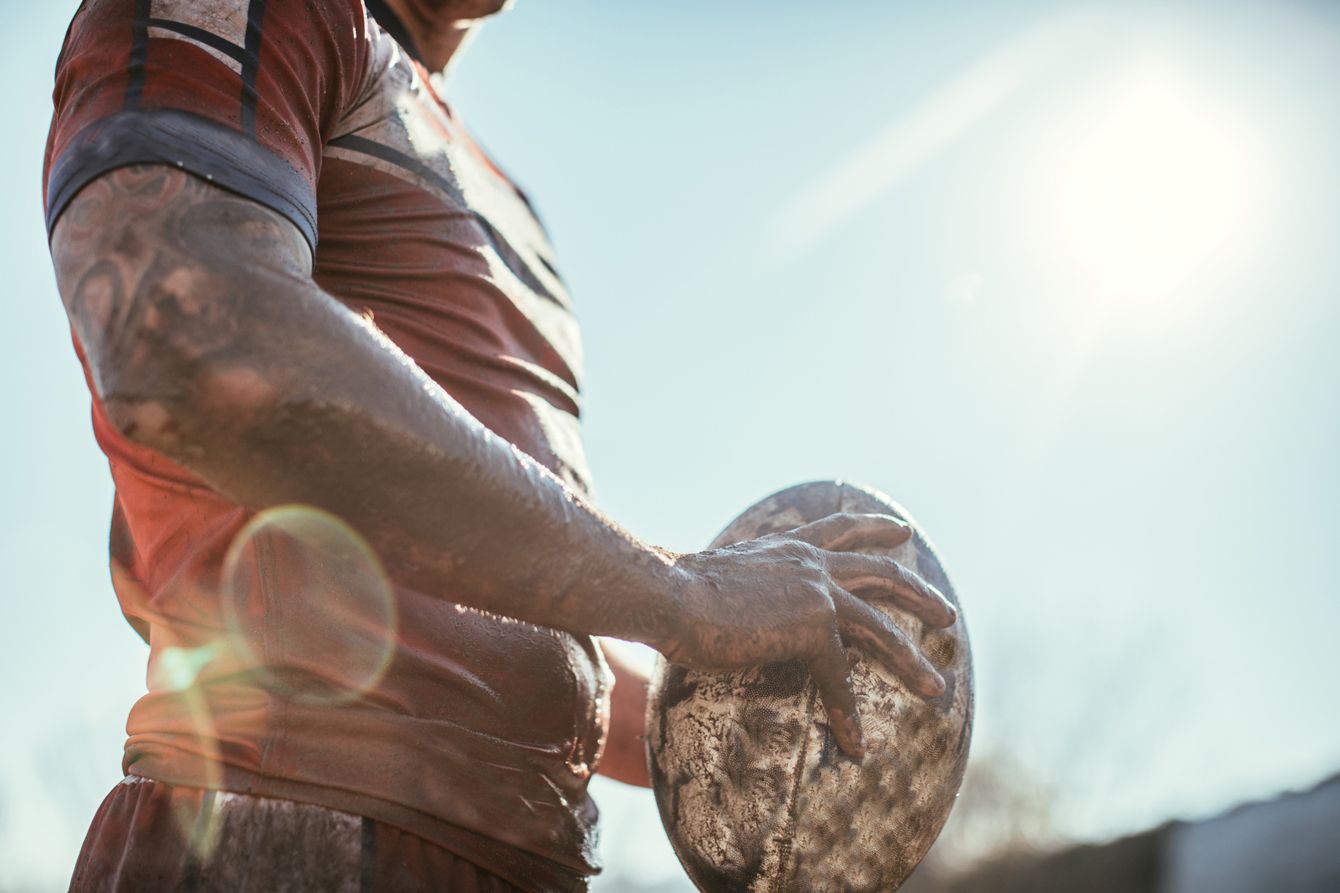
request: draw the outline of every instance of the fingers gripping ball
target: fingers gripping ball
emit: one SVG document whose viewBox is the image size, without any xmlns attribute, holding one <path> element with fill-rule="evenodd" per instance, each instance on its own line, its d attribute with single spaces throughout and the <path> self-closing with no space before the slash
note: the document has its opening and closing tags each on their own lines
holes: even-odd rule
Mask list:
<svg viewBox="0 0 1340 893">
<path fill-rule="evenodd" d="M 945 693 L 927 702 L 881 665 L 866 660 L 855 647 L 847 647 L 867 746 L 864 762 L 857 763 L 838 751 L 816 689 L 803 665 L 792 663 L 725 673 L 696 672 L 660 661 L 648 711 L 649 760 L 654 792 L 667 833 L 690 878 L 705 893 L 786 893 L 790 891 L 890 891 L 899 886 L 925 855 L 946 821 L 961 782 L 968 753 L 973 707 L 971 655 L 961 609 L 953 627 L 933 630 L 886 599 L 870 601 L 890 616 L 945 678 Z M 891 514 L 912 524 L 916 536 L 898 547 L 862 549 L 868 554 L 889 555 L 930 582 L 960 607 L 934 549 L 906 511 L 884 494 L 858 485 L 832 481 L 802 484 L 774 494 L 745 511 L 714 540 L 712 549 L 794 528 L 838 512 Z"/>
</svg>

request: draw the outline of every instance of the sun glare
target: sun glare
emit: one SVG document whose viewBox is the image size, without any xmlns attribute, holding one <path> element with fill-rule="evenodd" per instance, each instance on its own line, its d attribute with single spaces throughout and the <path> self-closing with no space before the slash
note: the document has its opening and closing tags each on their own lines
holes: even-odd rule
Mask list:
<svg viewBox="0 0 1340 893">
<path fill-rule="evenodd" d="M 1127 75 L 1080 116 L 1068 120 L 1057 140 L 1043 197 L 1052 259 L 1071 269 L 1086 297 L 1148 317 L 1168 314 L 1206 292 L 1216 272 L 1240 245 L 1251 221 L 1261 179 L 1250 130 L 1239 124 L 1218 99 L 1179 71 L 1164 67 L 1144 67 Z"/>
</svg>

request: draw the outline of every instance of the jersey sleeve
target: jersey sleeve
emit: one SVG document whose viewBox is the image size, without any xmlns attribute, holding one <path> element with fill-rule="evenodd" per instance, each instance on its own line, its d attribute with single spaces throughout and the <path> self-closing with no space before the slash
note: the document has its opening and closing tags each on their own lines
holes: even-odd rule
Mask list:
<svg viewBox="0 0 1340 893">
<path fill-rule="evenodd" d="M 53 118 L 45 159 L 44 194 L 49 235 L 68 202 L 90 181 L 115 168 L 148 162 L 175 166 L 268 207 L 292 221 L 314 247 L 317 234 L 316 186 L 325 139 L 357 96 L 367 76 L 366 16 L 360 0 L 86 0 L 72 23 L 57 64 Z"/>
</svg>

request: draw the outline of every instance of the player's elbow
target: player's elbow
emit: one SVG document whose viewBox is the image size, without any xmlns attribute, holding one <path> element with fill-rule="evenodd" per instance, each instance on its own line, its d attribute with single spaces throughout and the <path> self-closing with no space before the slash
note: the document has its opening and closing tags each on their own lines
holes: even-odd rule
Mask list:
<svg viewBox="0 0 1340 893">
<path fill-rule="evenodd" d="M 178 350 L 157 352 L 131 365 L 114 370 L 104 369 L 99 394 L 108 421 L 124 438 L 179 459 L 204 449 L 206 444 L 225 444 L 229 436 L 246 427 L 259 410 L 276 402 L 276 389 L 241 350 L 223 356 Z"/>
<path fill-rule="evenodd" d="M 181 440 L 180 433 L 182 429 L 175 407 L 169 402 L 148 396 L 114 392 L 101 395 L 101 400 L 105 415 L 115 430 L 125 438 L 142 445 L 149 446 L 161 452 L 174 453 Z"/>
<path fill-rule="evenodd" d="M 243 326 L 228 323 L 230 298 L 212 292 L 207 283 L 200 282 L 197 291 L 183 298 L 182 283 L 149 284 L 138 325 L 106 329 L 85 346 L 95 388 L 110 424 L 127 439 L 177 458 L 224 441 L 259 409 L 276 401 L 276 386 L 266 378 L 248 348 L 248 337 Z M 204 315 L 191 309 L 201 299 L 210 300 L 212 311 Z"/>
</svg>

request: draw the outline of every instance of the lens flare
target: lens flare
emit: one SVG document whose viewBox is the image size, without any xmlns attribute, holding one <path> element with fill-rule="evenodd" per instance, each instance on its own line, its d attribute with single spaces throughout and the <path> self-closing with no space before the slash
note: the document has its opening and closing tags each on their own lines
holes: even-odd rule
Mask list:
<svg viewBox="0 0 1340 893">
<path fill-rule="evenodd" d="M 362 697 L 378 683 L 390 662 L 397 638 L 398 616 L 393 589 L 375 553 L 357 532 L 338 518 L 311 506 L 287 505 L 259 513 L 235 538 L 225 559 L 221 583 L 221 602 L 225 621 L 236 644 L 265 686 L 290 699 L 308 703 L 341 703 Z"/>
<path fill-rule="evenodd" d="M 207 775 L 204 787 L 215 791 L 223 786 L 222 762 L 218 736 L 208 701 L 204 676 L 213 664 L 217 665 L 228 661 L 228 647 L 221 642 L 192 648 L 173 646 L 163 648 L 152 661 L 149 668 L 149 685 L 154 691 L 175 693 L 187 719 L 193 745 L 204 758 L 202 762 Z M 206 807 L 213 798 L 205 798 L 201 801 L 173 798 L 173 814 L 179 829 L 197 859 L 206 859 L 213 851 L 219 836 L 219 818 L 217 811 Z"/>
<path fill-rule="evenodd" d="M 1057 152 L 1048 160 L 1049 174 L 1037 194 L 1048 223 L 1049 258 L 1072 268 L 1080 290 L 1096 301 L 1118 305 L 1145 321 L 1191 307 L 1194 298 L 1207 291 L 1247 238 L 1252 221 L 1259 217 L 1259 195 L 1264 177 L 1255 132 L 1230 105 L 1227 92 L 1210 90 L 1176 67 L 1151 61 L 1133 68 L 1107 92 L 1094 95 L 1088 108 L 1076 114 L 1051 140 Z"/>
</svg>

